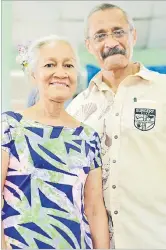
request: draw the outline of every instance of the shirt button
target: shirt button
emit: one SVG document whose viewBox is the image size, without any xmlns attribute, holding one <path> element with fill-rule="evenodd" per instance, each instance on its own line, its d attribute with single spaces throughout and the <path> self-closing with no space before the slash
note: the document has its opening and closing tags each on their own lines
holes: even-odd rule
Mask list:
<svg viewBox="0 0 166 250">
<path fill-rule="evenodd" d="M 119 113 L 114 114 L 117 116 L 119 116 Z"/>
<path fill-rule="evenodd" d="M 112 185 L 112 188 L 115 189 L 116 189 L 116 185 Z"/>
<path fill-rule="evenodd" d="M 118 136 L 116 135 L 113 137 L 116 139 L 118 139 Z"/>
<path fill-rule="evenodd" d="M 113 163 L 116 163 L 116 160 L 113 160 Z"/>
<path fill-rule="evenodd" d="M 118 213 L 117 209 L 116 211 L 115 209 L 114 214 L 117 215 Z"/>
</svg>

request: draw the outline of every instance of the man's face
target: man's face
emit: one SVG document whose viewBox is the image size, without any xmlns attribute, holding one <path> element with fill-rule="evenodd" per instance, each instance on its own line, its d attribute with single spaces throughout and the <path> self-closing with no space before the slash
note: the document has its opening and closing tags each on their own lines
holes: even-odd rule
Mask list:
<svg viewBox="0 0 166 250">
<path fill-rule="evenodd" d="M 92 14 L 88 20 L 89 28 L 88 38 L 86 41 L 86 45 L 90 53 L 94 55 L 99 63 L 100 67 L 106 70 L 115 70 L 119 69 L 124 68 L 128 65 L 131 59 L 134 45 L 136 40 L 136 31 L 131 29 L 122 11 L 118 9 L 110 9 L 102 11 L 98 11 Z"/>
</svg>

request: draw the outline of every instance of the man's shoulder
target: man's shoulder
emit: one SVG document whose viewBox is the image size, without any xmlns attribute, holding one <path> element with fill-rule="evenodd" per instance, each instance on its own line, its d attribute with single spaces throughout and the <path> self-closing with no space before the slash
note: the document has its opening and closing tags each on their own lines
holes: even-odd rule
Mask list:
<svg viewBox="0 0 166 250">
<path fill-rule="evenodd" d="M 166 93 L 166 74 L 162 74 L 157 72 L 151 71 L 149 71 L 149 76 L 151 84 L 148 86 L 152 86 L 151 91 L 150 89 L 150 93 L 152 93 L 152 95 L 156 97 L 158 101 L 163 102 L 165 103 L 166 97 L 165 99 Z"/>
<path fill-rule="evenodd" d="M 166 74 L 162 74 L 158 72 L 154 71 L 151 70 L 145 67 L 144 66 L 138 74 L 135 75 L 137 75 L 144 79 L 153 84 L 154 90 L 155 92 L 157 87 L 158 91 L 164 91 L 165 93 L 166 89 Z M 148 85 L 151 86 L 151 85 L 152 84 Z"/>
<path fill-rule="evenodd" d="M 72 115 L 73 115 L 73 112 L 74 114 L 76 110 L 77 110 L 84 104 L 90 93 L 90 91 L 88 87 L 87 89 L 86 89 L 80 93 L 72 100 L 68 106 L 67 105 L 66 111 Z"/>
<path fill-rule="evenodd" d="M 158 79 L 164 84 L 165 83 L 164 87 L 165 85 L 166 87 L 166 74 L 157 73 L 159 74 L 156 75 L 157 79 Z"/>
<path fill-rule="evenodd" d="M 157 72 L 153 72 L 152 74 L 151 72 L 152 80 L 154 83 L 158 92 L 161 93 L 162 97 L 164 93 L 165 96 L 166 94 L 166 74 L 162 74 Z"/>
<path fill-rule="evenodd" d="M 74 102 L 76 103 L 77 102 L 81 100 L 85 100 L 86 97 L 89 92 L 89 88 L 87 88 L 80 93 L 73 99 L 71 103 Z"/>
<path fill-rule="evenodd" d="M 148 70 L 148 73 L 150 77 L 152 80 L 153 81 L 157 83 L 159 82 L 162 83 L 166 82 L 166 74 L 161 74 L 161 73 L 150 70 Z"/>
</svg>

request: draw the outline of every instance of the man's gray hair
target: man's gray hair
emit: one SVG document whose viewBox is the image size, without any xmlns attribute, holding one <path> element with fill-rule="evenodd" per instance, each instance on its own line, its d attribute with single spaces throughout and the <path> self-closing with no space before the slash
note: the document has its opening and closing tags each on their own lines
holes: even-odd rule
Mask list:
<svg viewBox="0 0 166 250">
<path fill-rule="evenodd" d="M 40 52 L 40 48 L 44 46 L 45 45 L 52 43 L 52 42 L 63 41 L 69 44 L 73 50 L 75 54 L 76 58 L 76 61 L 78 70 L 78 72 L 80 68 L 80 64 L 78 56 L 76 49 L 76 47 L 70 40 L 65 37 L 63 37 L 55 35 L 48 35 L 50 36 L 43 37 L 38 39 L 31 44 L 28 50 L 27 56 L 28 56 L 27 60 L 28 64 L 28 67 L 30 71 L 33 71 L 36 63 L 37 61 L 38 53 Z"/>
<path fill-rule="evenodd" d="M 102 3 L 102 4 L 95 6 L 90 12 L 87 17 L 85 21 L 85 38 L 88 38 L 89 34 L 89 26 L 88 21 L 89 19 L 92 15 L 93 14 L 98 11 L 102 11 L 112 9 L 117 9 L 121 10 L 124 15 L 124 16 L 130 27 L 130 29 L 134 29 L 134 23 L 132 19 L 128 14 L 126 11 L 125 11 L 120 7 L 116 5 L 108 3 Z"/>
</svg>

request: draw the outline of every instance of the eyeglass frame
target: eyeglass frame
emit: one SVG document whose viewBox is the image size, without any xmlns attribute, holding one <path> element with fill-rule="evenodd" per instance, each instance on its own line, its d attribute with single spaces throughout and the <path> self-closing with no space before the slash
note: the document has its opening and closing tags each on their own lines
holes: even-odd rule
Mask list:
<svg viewBox="0 0 166 250">
<path fill-rule="evenodd" d="M 109 35 L 111 35 L 113 39 L 117 40 L 123 37 L 128 34 L 130 34 L 128 33 L 134 29 L 131 28 L 129 29 L 127 30 L 129 31 L 122 30 L 124 29 L 119 29 L 115 30 L 112 32 L 103 32 L 95 34 L 93 37 L 89 37 L 86 39 L 94 39 L 92 40 L 96 43 L 100 43 L 104 41 L 104 40 L 108 38 Z M 103 34 L 106 35 L 101 41 L 97 41 L 95 40 L 95 36 L 100 35 L 102 34 L 103 36 Z M 119 37 L 117 37 L 116 38 L 115 33 L 118 32 L 121 31 L 124 33 Z"/>
</svg>

